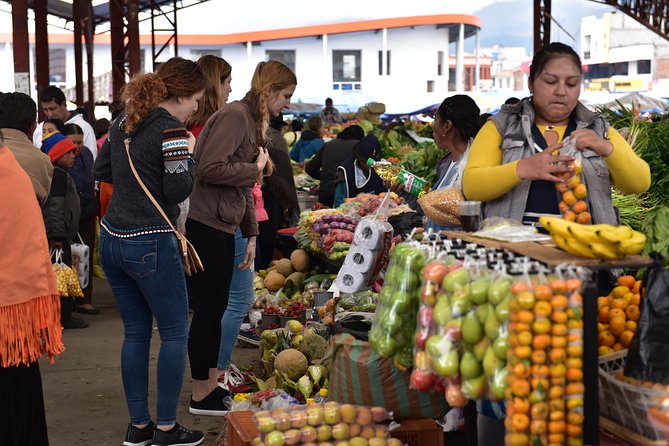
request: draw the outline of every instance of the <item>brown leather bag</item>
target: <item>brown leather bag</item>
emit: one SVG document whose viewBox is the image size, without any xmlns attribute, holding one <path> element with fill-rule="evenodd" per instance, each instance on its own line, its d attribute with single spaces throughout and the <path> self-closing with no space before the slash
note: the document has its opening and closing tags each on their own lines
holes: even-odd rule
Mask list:
<svg viewBox="0 0 669 446">
<path fill-rule="evenodd" d="M 136 179 L 150 200 L 162 216 L 176 236 L 179 243 L 184 272 L 189 276 L 199 271 L 203 271 L 204 267 L 198 254 L 194 247 L 188 240 L 185 235 L 180 232 L 173 226 L 171 222 L 139 176 L 130 155 L 130 137 L 124 140 L 126 151 L 131 169 Z"/>
</svg>

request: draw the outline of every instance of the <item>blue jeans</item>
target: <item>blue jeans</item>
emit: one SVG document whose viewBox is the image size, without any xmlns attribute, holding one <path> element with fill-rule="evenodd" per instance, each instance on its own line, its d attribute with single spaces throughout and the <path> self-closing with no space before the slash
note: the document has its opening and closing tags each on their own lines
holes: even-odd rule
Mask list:
<svg viewBox="0 0 669 446">
<path fill-rule="evenodd" d="M 234 263 L 235 267 L 233 272 L 227 307 L 221 320 L 221 334 L 217 367 L 220 369 L 227 369 L 230 365 L 231 354 L 234 348 L 241 325 L 245 316 L 253 304 L 254 297 L 253 280 L 254 274 L 252 269 L 240 270 L 237 266 L 243 262 L 245 254 L 247 241 L 243 237 L 240 229 L 238 228 L 235 234 L 235 256 Z"/>
<path fill-rule="evenodd" d="M 172 233 L 156 233 L 127 238 L 115 237 L 102 228 L 100 234 L 100 251 L 101 265 L 113 291 L 124 326 L 124 338 L 121 357 L 122 380 L 132 424 L 144 424 L 151 420 L 148 405 L 149 359 L 153 317 L 156 320 L 161 340 L 157 366 L 157 416 L 156 421 L 158 425 L 170 425 L 176 422 L 176 410 L 182 387 L 186 363 L 188 332 L 188 307 L 186 283 L 176 238 Z"/>
</svg>

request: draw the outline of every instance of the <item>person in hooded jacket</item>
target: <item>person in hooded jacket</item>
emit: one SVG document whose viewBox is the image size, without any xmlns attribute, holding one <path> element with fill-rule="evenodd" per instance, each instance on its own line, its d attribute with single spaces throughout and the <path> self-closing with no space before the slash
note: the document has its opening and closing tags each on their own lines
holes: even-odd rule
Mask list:
<svg viewBox="0 0 669 446">
<path fill-rule="evenodd" d="M 307 130 L 302 132 L 300 138 L 290 151 L 290 155 L 291 159 L 297 162 L 303 162 L 311 158 L 320 150 L 324 143 L 322 136 L 323 128 L 323 120 L 319 117 L 311 117 L 307 122 Z"/>
</svg>

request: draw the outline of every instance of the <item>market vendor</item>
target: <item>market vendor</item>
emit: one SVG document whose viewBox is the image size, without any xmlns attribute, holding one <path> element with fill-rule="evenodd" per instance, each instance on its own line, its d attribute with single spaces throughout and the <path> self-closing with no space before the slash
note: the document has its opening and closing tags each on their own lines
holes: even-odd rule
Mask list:
<svg viewBox="0 0 669 446">
<path fill-rule="evenodd" d="M 369 134 L 360 140 L 353 150 L 354 156 L 347 160 L 338 167 L 335 182 L 335 192 L 333 208 L 336 208 L 343 203 L 346 198 L 352 198 L 361 193 L 379 194 L 388 190 L 383 181 L 374 170 L 370 168 L 366 165 L 366 161 L 370 158 L 378 160 L 381 153 L 381 148 L 379 140 L 373 135 Z"/>
<path fill-rule="evenodd" d="M 576 149 L 582 153 L 583 163 L 582 176 L 586 185 L 592 223 L 618 224 L 618 220 L 612 204 L 611 185 L 624 194 L 636 194 L 646 191 L 650 184 L 650 170 L 646 162 L 639 158 L 621 135 L 609 125 L 602 116 L 587 109 L 579 100 L 583 73 L 580 58 L 572 48 L 561 43 L 550 43 L 537 52 L 532 61 L 529 76 L 530 97 L 512 105 L 506 105 L 484 125 L 473 142 L 463 178 L 464 193 L 468 200 L 484 201 L 483 217 L 503 217 L 535 225 L 539 215 L 560 214 L 556 184 L 564 183 L 563 174 L 572 170 L 566 165 L 573 157 L 555 154 L 567 136 L 576 137 Z"/>
<path fill-rule="evenodd" d="M 438 148 L 447 153 L 436 163 L 437 178 L 431 191 L 449 188 L 454 188 L 462 192 L 462 173 L 466 164 L 469 149 L 474 138 L 489 115 L 480 115 L 480 109 L 472 98 L 466 95 L 455 95 L 445 99 L 438 108 L 433 125 L 433 137 Z M 423 214 L 423 210 L 415 197 L 404 191 L 400 183 L 396 182 L 391 186 L 398 194 L 402 196 L 412 209 Z M 451 226 L 445 226 L 428 219 L 425 227 L 437 231 L 449 229 L 459 229 L 459 225 Z"/>
</svg>

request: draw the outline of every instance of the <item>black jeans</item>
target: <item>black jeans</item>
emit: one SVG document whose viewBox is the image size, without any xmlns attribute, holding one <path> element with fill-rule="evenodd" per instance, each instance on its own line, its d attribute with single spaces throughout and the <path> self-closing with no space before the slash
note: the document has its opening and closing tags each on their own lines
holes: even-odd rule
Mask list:
<svg viewBox="0 0 669 446">
<path fill-rule="evenodd" d="M 0 425 L 0 444 L 4 446 L 18 446 L 22 445 L 41 446 L 48 445 L 47 429 L 39 362 L 35 361 L 28 366 L 23 364 L 9 367 L 0 367 Z"/>
<path fill-rule="evenodd" d="M 188 349 L 192 379 L 199 380 L 207 380 L 209 376 L 209 369 L 217 367 L 221 330 L 221 320 L 227 306 L 231 280 L 233 275 L 235 250 L 234 234 L 229 234 L 203 224 L 189 218 L 186 222 L 186 227 L 188 238 L 197 251 L 204 266 L 204 270 L 192 275 L 189 279 L 193 314 L 189 334 Z"/>
</svg>

